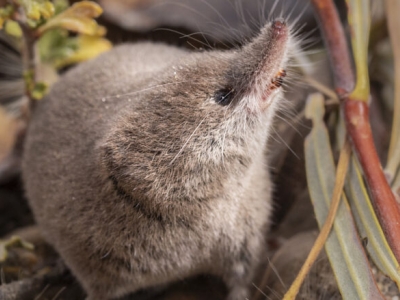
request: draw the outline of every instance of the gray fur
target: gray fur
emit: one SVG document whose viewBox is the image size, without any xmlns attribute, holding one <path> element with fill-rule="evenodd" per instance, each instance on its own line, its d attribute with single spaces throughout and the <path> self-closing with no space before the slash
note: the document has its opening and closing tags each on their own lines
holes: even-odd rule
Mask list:
<svg viewBox="0 0 400 300">
<path fill-rule="evenodd" d="M 278 71 L 285 66 L 290 36 L 287 27 L 279 23 L 267 25 L 253 42 L 242 49 L 226 52 L 215 51 L 199 53 L 191 53 L 166 45 L 147 43 L 120 46 L 92 61 L 80 65 L 66 74 L 52 89 L 49 95 L 38 105 L 29 127 L 23 163 L 23 175 L 27 195 L 38 223 L 48 241 L 53 245 L 82 284 L 91 299 L 112 299 L 143 288 L 163 284 L 201 273 L 211 273 L 222 277 L 229 288 L 229 299 L 244 299 L 264 243 L 271 207 L 271 185 L 267 168 L 265 148 L 273 116 L 280 102 L 280 91 L 271 83 Z M 214 101 L 215 91 L 230 88 L 234 96 L 231 105 L 221 106 Z"/>
</svg>

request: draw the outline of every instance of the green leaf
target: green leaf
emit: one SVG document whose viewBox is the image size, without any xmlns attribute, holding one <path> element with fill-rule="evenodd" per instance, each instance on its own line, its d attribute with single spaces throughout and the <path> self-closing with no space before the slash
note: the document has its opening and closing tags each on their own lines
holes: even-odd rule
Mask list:
<svg viewBox="0 0 400 300">
<path fill-rule="evenodd" d="M 54 6 L 51 1 L 47 0 L 18 0 L 25 13 L 26 18 L 25 22 L 28 26 L 32 28 L 36 28 L 44 23 L 54 15 L 55 11 Z"/>
<path fill-rule="evenodd" d="M 69 3 L 68 0 L 53 0 L 53 4 L 55 9 L 55 15 L 57 15 L 68 8 L 69 7 Z"/>
<path fill-rule="evenodd" d="M 97 22 L 93 19 L 99 16 L 102 12 L 101 7 L 97 4 L 93 2 L 89 1 L 82 1 L 75 4 L 48 21 L 45 24 L 38 28 L 38 33 L 41 34 L 46 31 L 50 29 L 57 28 L 62 28 L 66 29 L 70 31 L 81 33 L 86 35 L 90 35 L 101 36 L 105 35 L 106 31 L 104 27 L 97 24 Z"/>
<path fill-rule="evenodd" d="M 6 33 L 12 36 L 17 37 L 22 37 L 22 33 L 23 35 L 21 28 L 17 22 L 12 20 L 7 20 L 5 24 L 5 28 L 4 28 Z"/>
<path fill-rule="evenodd" d="M 399 172 L 397 172 L 397 174 L 392 183 L 392 190 L 398 202 L 400 202 L 400 165 L 399 168 Z M 398 141 L 398 144 L 400 144 L 400 138 Z M 400 151 L 396 151 L 399 152 L 400 152 Z M 397 153 L 396 155 L 398 155 Z"/>
<path fill-rule="evenodd" d="M 46 94 L 48 91 L 48 86 L 46 83 L 42 82 L 36 82 L 33 87 L 31 91 L 31 95 L 33 99 L 38 100 L 42 99 Z"/>
<path fill-rule="evenodd" d="M 41 59 L 45 63 L 50 64 L 56 68 L 61 68 L 73 64 L 88 60 L 110 49 L 112 46 L 111 42 L 104 38 L 93 36 L 80 35 L 76 37 L 69 37 L 67 30 L 58 28 L 44 32 L 38 43 L 38 47 Z"/>
<path fill-rule="evenodd" d="M 395 151 L 393 151 L 393 153 L 385 169 L 385 172 L 389 178 L 389 182 L 390 182 L 392 187 L 396 186 L 396 185 L 400 184 L 400 178 L 398 172 L 400 169 L 400 151 L 397 150 L 400 149 L 400 139 L 397 139 L 394 149 L 398 149 Z M 397 177 L 396 179 L 396 175 L 397 173 Z M 392 125 L 395 126 L 395 124 Z"/>
<path fill-rule="evenodd" d="M 61 58 L 54 62 L 56 68 L 60 68 L 64 67 L 68 65 L 74 64 L 91 59 L 106 51 L 108 51 L 112 46 L 111 42 L 104 38 L 92 36 L 81 35 L 74 39 L 75 44 L 76 44 L 78 49 L 65 58 Z"/>
<path fill-rule="evenodd" d="M 39 100 L 44 97 L 48 90 L 48 86 L 49 85 L 44 82 L 35 82 L 34 79 L 34 71 L 32 70 L 26 70 L 23 75 L 26 87 L 26 89 L 28 93 L 33 99 L 38 100 Z"/>
<path fill-rule="evenodd" d="M 32 28 L 36 28 L 44 23 L 54 15 L 55 11 L 54 6 L 52 2 L 48 0 L 18 0 L 18 1 L 22 8 L 25 13 L 26 19 L 24 21 L 28 26 Z"/>
<path fill-rule="evenodd" d="M 53 16 L 55 11 L 54 6 L 51 1 L 47 0 L 19 0 L 21 5 L 23 8 L 27 17 L 32 20 L 37 21 L 38 21 L 42 18 L 47 19 Z"/>
<path fill-rule="evenodd" d="M 398 16 L 398 12 L 400 9 L 400 2 L 397 0 L 386 0 L 387 25 L 390 33 L 390 39 L 393 55 L 392 65 L 394 65 L 393 85 L 389 88 L 394 88 L 393 110 L 393 117 L 390 144 L 386 169 L 385 170 L 389 175 L 392 182 L 393 192 L 400 198 L 400 153 L 399 149 L 400 145 L 400 39 L 399 35 L 400 25 L 400 20 Z M 397 172 L 397 179 L 395 177 Z"/>
<path fill-rule="evenodd" d="M 370 0 L 346 0 L 348 8 L 348 18 L 351 34 L 351 40 L 356 69 L 356 79 L 357 77 L 356 86 L 349 97 L 361 101 L 368 101 L 370 92 L 369 82 L 368 61 L 368 42 L 370 30 Z"/>
<path fill-rule="evenodd" d="M 10 19 L 10 18 L 14 11 L 13 7 L 10 5 L 8 5 L 0 9 L 0 29 L 2 29 L 4 24 L 6 20 Z"/>
<path fill-rule="evenodd" d="M 349 179 L 345 188 L 358 228 L 362 238 L 367 237 L 368 241 L 366 248 L 371 257 L 380 270 L 394 281 L 395 281 L 398 287 L 400 287 L 400 267 L 385 237 L 372 205 L 366 188 L 362 176 L 360 169 L 354 157 L 353 156 L 349 171 Z"/>
<path fill-rule="evenodd" d="M 359 232 L 362 238 L 367 238 L 368 242 L 365 248 L 376 265 L 380 270 L 382 272 L 396 282 L 397 286 L 400 287 L 400 266 L 395 257 L 387 241 L 376 214 L 363 179 L 362 173 L 355 157 L 353 157 L 349 167 L 348 177 L 345 187 L 345 192 L 349 202 Z M 343 117 L 340 117 L 336 135 L 339 146 L 343 144 L 344 140 L 345 128 Z"/>
<path fill-rule="evenodd" d="M 57 62 L 69 57 L 76 51 L 78 50 L 78 44 L 75 38 L 70 38 L 66 29 L 56 28 L 45 32 L 40 38 L 38 42 L 38 48 L 40 55 L 41 61 L 45 63 L 53 65 L 53 66 L 57 64 Z"/>
<path fill-rule="evenodd" d="M 326 243 L 325 248 L 341 292 L 343 299 L 383 299 L 382 295 L 377 287 L 369 265 L 369 263 L 362 246 L 353 220 L 347 200 L 344 194 L 338 210 L 333 229 Z M 309 97 L 306 109 L 306 116 L 313 120 L 313 129 L 307 137 L 305 143 L 306 169 L 308 186 L 315 213 L 319 226 L 322 227 L 327 216 L 335 182 L 335 167 L 330 145 L 328 132 L 323 121 L 324 111 L 324 102 L 321 94 L 314 94 Z"/>
</svg>

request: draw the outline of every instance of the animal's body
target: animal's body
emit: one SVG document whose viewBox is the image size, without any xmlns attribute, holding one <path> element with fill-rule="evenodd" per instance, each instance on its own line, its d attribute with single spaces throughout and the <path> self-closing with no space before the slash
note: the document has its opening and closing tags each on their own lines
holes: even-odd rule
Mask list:
<svg viewBox="0 0 400 300">
<path fill-rule="evenodd" d="M 112 299 L 143 288 L 164 284 L 196 274 L 207 273 L 221 276 L 228 286 L 229 299 L 246 299 L 255 266 L 264 248 L 264 241 L 271 212 L 271 183 L 269 178 L 266 146 L 273 117 L 281 100 L 280 86 L 288 54 L 289 30 L 283 22 L 276 21 L 265 27 L 257 38 L 238 51 L 190 53 L 167 45 L 148 43 L 119 46 L 96 59 L 74 68 L 52 87 L 50 94 L 37 105 L 28 130 L 23 161 L 23 176 L 27 196 L 37 221 L 45 237 L 55 248 L 84 287 L 90 299 Z"/>
</svg>

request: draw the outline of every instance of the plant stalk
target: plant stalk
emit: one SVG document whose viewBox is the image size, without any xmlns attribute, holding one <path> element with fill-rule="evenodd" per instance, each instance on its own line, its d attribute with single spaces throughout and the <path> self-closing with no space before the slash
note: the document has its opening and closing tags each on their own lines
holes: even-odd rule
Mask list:
<svg viewBox="0 0 400 300">
<path fill-rule="evenodd" d="M 342 101 L 342 107 L 345 115 L 346 127 L 353 144 L 354 149 L 363 169 L 365 178 L 372 196 L 371 199 L 380 221 L 381 226 L 398 262 L 400 262 L 400 212 L 392 191 L 387 181 L 380 163 L 373 140 L 369 119 L 368 111 L 367 98 L 369 94 L 365 92 L 370 88 L 364 84 L 358 85 L 359 89 L 355 95 L 362 95 L 364 99 L 352 98 L 348 97 L 354 86 L 354 74 L 351 68 L 350 60 L 348 56 L 348 48 L 343 29 L 335 7 L 332 0 L 312 0 L 315 9 L 320 22 L 323 35 L 329 52 L 331 56 L 331 64 L 335 81 L 335 88 L 338 95 Z M 358 42 L 357 47 L 358 51 L 368 51 L 360 45 L 367 47 L 366 38 L 366 34 L 359 30 L 355 30 L 352 38 L 354 42 Z M 361 14 L 357 9 L 361 9 L 361 4 L 366 5 L 366 2 L 357 2 L 357 7 L 352 9 L 349 15 L 349 19 L 357 19 L 357 16 L 351 14 Z M 356 60 L 357 64 L 367 64 L 367 61 Z M 365 67 L 357 66 L 358 70 L 363 69 L 367 71 Z M 353 52 L 354 57 L 359 54 Z M 359 88 L 363 85 L 363 89 Z"/>
</svg>

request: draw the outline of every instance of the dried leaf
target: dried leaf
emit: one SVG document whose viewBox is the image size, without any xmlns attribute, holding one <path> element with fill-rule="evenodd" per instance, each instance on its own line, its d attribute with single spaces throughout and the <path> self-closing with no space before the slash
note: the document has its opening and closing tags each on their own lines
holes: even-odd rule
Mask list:
<svg viewBox="0 0 400 300">
<path fill-rule="evenodd" d="M 331 233 L 326 243 L 325 247 L 338 283 L 339 288 L 344 299 L 383 299 L 377 287 L 370 268 L 368 260 L 365 254 L 352 218 L 347 200 L 344 194 L 341 203 L 339 207 L 334 225 L 334 229 Z M 313 129 L 306 139 L 305 146 L 307 179 L 311 198 L 314 208 L 316 217 L 320 227 L 322 226 L 327 216 L 331 197 L 333 192 L 335 181 L 335 168 L 329 140 L 329 136 L 325 125 L 323 121 L 324 109 L 323 99 L 321 95 L 315 95 L 310 97 L 306 110 L 306 115 L 313 120 Z"/>
<path fill-rule="evenodd" d="M 6 240 L 0 240 L 0 262 L 4 262 L 7 258 L 7 248 L 14 247 L 21 247 L 30 250 L 34 250 L 34 245 L 21 239 L 20 237 L 16 236 L 12 236 L 10 239 Z"/>
<path fill-rule="evenodd" d="M 102 26 L 98 25 L 94 18 L 98 17 L 102 12 L 101 7 L 97 4 L 93 2 L 89 1 L 83 1 L 76 3 L 69 8 L 54 17 L 47 22 L 45 24 L 38 28 L 38 33 L 41 34 L 50 29 L 57 28 L 63 28 L 75 32 L 81 33 L 87 35 L 104 36 L 107 30 Z"/>
<path fill-rule="evenodd" d="M 16 121 L 8 115 L 4 109 L 0 107 L 0 162 L 2 162 L 12 151 L 15 143 L 18 126 Z"/>
</svg>

